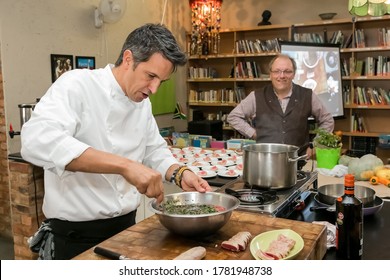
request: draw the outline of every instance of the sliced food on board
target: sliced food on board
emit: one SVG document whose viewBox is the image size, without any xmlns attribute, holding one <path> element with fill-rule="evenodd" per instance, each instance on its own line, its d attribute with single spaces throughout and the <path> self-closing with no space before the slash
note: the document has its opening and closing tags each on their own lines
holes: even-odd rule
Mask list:
<svg viewBox="0 0 390 280">
<path fill-rule="evenodd" d="M 228 240 L 224 241 L 221 243 L 221 247 L 228 250 L 237 252 L 241 251 L 245 251 L 246 248 L 252 236 L 250 232 L 242 231 L 243 232 L 239 232 L 232 237 Z"/>
</svg>

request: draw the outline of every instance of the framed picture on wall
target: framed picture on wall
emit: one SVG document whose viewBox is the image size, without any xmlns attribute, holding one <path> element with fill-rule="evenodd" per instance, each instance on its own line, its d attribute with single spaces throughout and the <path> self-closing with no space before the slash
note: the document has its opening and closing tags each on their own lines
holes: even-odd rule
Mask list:
<svg viewBox="0 0 390 280">
<path fill-rule="evenodd" d="M 72 70 L 74 66 L 73 65 L 73 56 L 71 55 L 57 54 L 51 54 L 51 64 L 52 82 L 55 82 L 61 75 L 67 71 Z"/>
<path fill-rule="evenodd" d="M 75 67 L 79 69 L 84 69 L 82 68 L 91 69 L 95 69 L 95 57 L 83 56 L 76 56 L 75 61 L 76 61 L 75 65 L 76 65 Z"/>
</svg>

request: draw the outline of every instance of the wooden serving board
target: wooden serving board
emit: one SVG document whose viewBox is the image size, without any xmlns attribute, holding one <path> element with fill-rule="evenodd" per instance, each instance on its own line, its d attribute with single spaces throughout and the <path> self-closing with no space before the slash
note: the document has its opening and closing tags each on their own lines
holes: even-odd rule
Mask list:
<svg viewBox="0 0 390 280">
<path fill-rule="evenodd" d="M 304 241 L 304 248 L 299 254 L 296 259 L 322 259 L 327 251 L 326 244 L 327 234 L 325 226 L 304 222 L 266 216 L 261 214 L 238 211 L 234 211 L 228 223 L 213 235 L 201 238 L 189 238 L 176 235 L 170 232 L 161 225 L 156 214 L 150 217 L 110 238 L 98 245 L 102 247 L 116 252 L 126 256 L 131 259 L 148 260 L 166 260 L 173 259 L 181 253 L 195 246 L 202 246 L 206 248 L 207 252 L 205 260 L 254 260 L 249 249 L 249 243 L 245 251 L 237 252 L 231 252 L 220 247 L 222 241 L 227 240 L 239 231 L 249 231 L 254 236 L 267 231 L 281 229 L 292 229 L 301 235 Z M 74 258 L 75 260 L 97 260 L 105 258 L 95 254 L 92 249 L 90 249 Z"/>
</svg>

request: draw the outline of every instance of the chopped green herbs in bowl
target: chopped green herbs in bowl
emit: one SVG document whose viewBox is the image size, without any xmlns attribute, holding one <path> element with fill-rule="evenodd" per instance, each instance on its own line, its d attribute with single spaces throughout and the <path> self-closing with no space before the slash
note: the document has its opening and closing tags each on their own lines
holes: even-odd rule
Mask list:
<svg viewBox="0 0 390 280">
<path fill-rule="evenodd" d="M 213 234 L 228 222 L 233 211 L 239 206 L 240 202 L 237 198 L 227 194 L 212 192 L 203 193 L 195 192 L 184 192 L 166 195 L 163 203 L 157 204 L 156 200 L 152 200 L 149 204 L 149 209 L 157 215 L 161 224 L 173 233 L 185 236 L 205 236 Z"/>
</svg>

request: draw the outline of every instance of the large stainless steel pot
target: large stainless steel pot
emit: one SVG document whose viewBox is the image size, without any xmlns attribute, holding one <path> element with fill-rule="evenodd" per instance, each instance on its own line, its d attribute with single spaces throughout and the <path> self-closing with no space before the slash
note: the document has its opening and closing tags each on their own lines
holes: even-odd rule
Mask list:
<svg viewBox="0 0 390 280">
<path fill-rule="evenodd" d="M 296 184 L 297 180 L 297 161 L 306 158 L 306 154 L 299 157 L 298 152 L 299 148 L 297 146 L 291 145 L 271 143 L 257 143 L 243 146 L 243 163 L 244 167 L 243 172 L 243 180 L 248 184 L 252 186 L 262 187 L 270 189 L 283 189 L 290 188 Z"/>
</svg>

